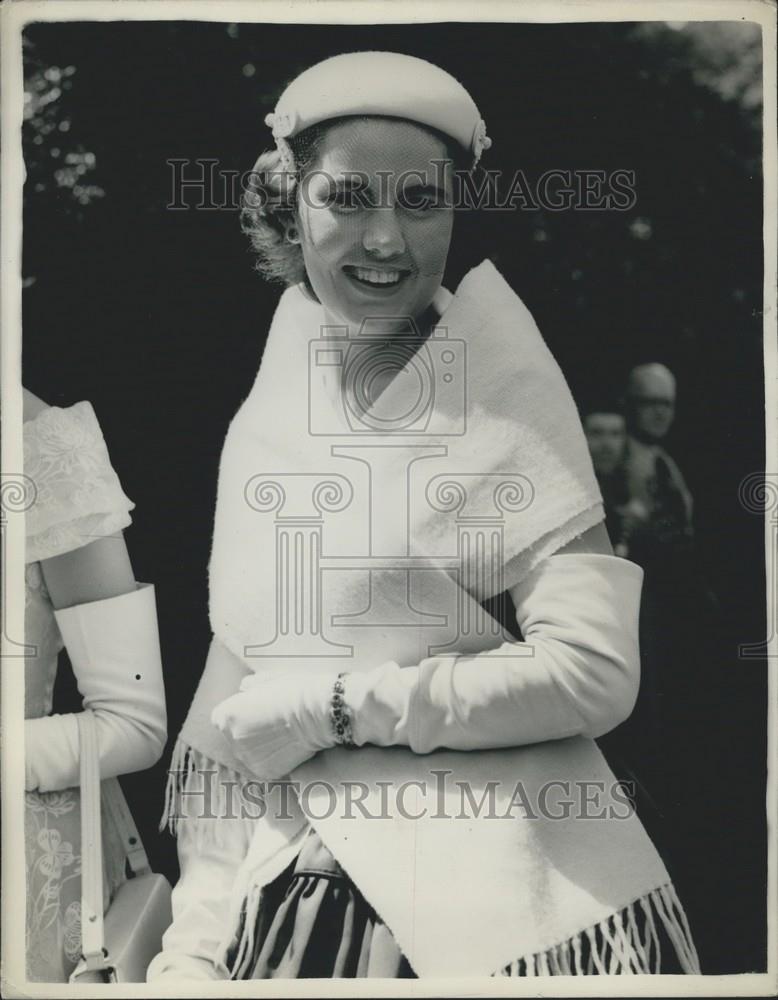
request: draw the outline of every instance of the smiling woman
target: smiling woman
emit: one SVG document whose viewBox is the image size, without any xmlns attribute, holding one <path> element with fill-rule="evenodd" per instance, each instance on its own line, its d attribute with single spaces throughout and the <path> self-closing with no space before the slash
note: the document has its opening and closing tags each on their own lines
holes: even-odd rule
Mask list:
<svg viewBox="0 0 778 1000">
<path fill-rule="evenodd" d="M 366 52 L 335 57 L 309 69 L 289 85 L 269 118 L 277 149 L 260 157 L 242 215 L 264 275 L 285 282 L 253 389 L 232 422 L 222 456 L 210 575 L 211 654 L 171 763 L 165 818 L 178 833 L 182 877 L 174 893 L 174 920 L 148 979 L 568 974 L 700 971 L 689 927 L 667 871 L 634 813 L 624 817 L 615 781 L 593 740 L 630 715 L 640 682 L 637 625 L 643 571 L 611 553 L 601 500 L 572 396 L 527 310 L 488 260 L 469 273 L 453 295 L 441 285 L 456 221 L 449 177 L 461 162 L 477 163 L 489 143 L 477 106 L 456 80 L 428 62 L 392 53 Z M 479 813 L 467 821 L 386 806 L 386 788 L 426 790 L 446 768 L 479 800 L 494 792 L 495 809 L 508 815 L 519 776 L 530 801 L 541 801 L 550 787 L 579 782 L 602 791 L 600 821 L 572 813 L 490 823 Z M 294 790 L 281 810 L 234 814 L 233 792 L 291 776 Z M 482 604 L 507 592 L 523 642 L 504 632 Z M 364 789 L 365 811 L 352 812 L 354 783 Z M 218 812 L 200 813 L 194 804 L 206 797 Z"/>
<path fill-rule="evenodd" d="M 258 269 L 268 278 L 279 278 L 289 285 L 302 280 L 311 295 L 323 303 L 332 322 L 345 322 L 357 330 L 366 315 L 418 316 L 420 304 L 428 304 L 443 277 L 453 228 L 453 171 L 463 164 L 463 154 L 437 130 L 389 117 L 341 117 L 309 127 L 288 143 L 297 172 L 285 171 L 281 152 L 263 153 L 253 170 L 242 213 L 242 224 L 259 256 Z"/>
<path fill-rule="evenodd" d="M 433 179 L 436 163 L 449 159 L 445 144 L 423 127 L 409 122 L 379 118 L 359 118 L 343 121 L 327 129 L 320 142 L 312 181 L 307 185 L 308 197 L 300 200 L 298 212 L 299 237 L 306 273 L 315 296 L 323 305 L 330 323 L 345 322 L 355 334 L 366 316 L 418 317 L 425 310 L 441 283 L 451 241 L 454 213 L 449 201 L 448 207 L 429 207 L 423 199 L 414 198 L 409 185 L 401 186 L 397 181 L 410 176 Z M 345 198 L 330 199 L 331 179 L 341 185 L 344 178 L 356 176 L 367 179 L 366 204 L 347 204 Z M 397 320 L 382 323 L 385 331 L 397 326 Z"/>
</svg>

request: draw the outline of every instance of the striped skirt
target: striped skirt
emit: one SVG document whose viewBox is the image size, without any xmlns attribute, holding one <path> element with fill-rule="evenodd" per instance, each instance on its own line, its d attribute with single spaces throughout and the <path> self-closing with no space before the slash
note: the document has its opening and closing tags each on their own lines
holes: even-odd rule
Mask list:
<svg viewBox="0 0 778 1000">
<path fill-rule="evenodd" d="M 272 882 L 262 890 L 252 943 L 248 949 L 237 947 L 247 927 L 245 910 L 226 961 L 234 979 L 307 978 L 417 978 L 390 932 L 312 829 L 296 859 Z M 679 962 L 678 949 L 683 947 L 667 930 L 666 910 L 672 914 L 673 899 L 652 899 L 650 904 L 625 908 L 609 920 L 541 955 L 515 961 L 494 974 L 509 976 L 654 973 L 675 974 L 689 971 L 689 961 Z M 630 944 L 624 945 L 624 927 L 629 928 Z M 238 949 L 242 952 L 239 966 L 234 967 Z M 522 954 L 521 943 L 517 942 L 517 954 Z"/>
</svg>

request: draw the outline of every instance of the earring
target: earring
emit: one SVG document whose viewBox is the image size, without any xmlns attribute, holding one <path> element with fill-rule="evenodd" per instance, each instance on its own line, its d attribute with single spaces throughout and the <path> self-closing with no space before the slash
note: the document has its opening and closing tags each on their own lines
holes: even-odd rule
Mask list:
<svg viewBox="0 0 778 1000">
<path fill-rule="evenodd" d="M 300 240 L 298 231 L 296 227 L 292 225 L 287 227 L 285 235 L 286 240 L 291 244 L 299 244 Z"/>
</svg>

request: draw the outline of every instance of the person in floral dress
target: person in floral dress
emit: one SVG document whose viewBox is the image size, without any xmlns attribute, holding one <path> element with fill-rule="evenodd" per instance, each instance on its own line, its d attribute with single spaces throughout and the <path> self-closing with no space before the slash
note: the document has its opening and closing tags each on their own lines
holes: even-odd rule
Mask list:
<svg viewBox="0 0 778 1000">
<path fill-rule="evenodd" d="M 101 779 L 148 768 L 158 760 L 166 742 L 166 712 L 153 585 L 136 583 L 122 532 L 131 522 L 132 502 L 127 498 L 113 469 L 92 405 L 83 401 L 69 407 L 49 407 L 24 390 L 24 472 L 31 503 L 26 511 L 25 635 L 25 823 L 27 980 L 65 983 L 81 956 L 81 848 L 78 728 L 76 714 L 51 714 L 60 651 L 66 647 L 86 709 L 93 712 L 97 723 Z M 125 852 L 121 835 L 103 811 L 103 886 L 105 907 L 125 877 Z"/>
</svg>

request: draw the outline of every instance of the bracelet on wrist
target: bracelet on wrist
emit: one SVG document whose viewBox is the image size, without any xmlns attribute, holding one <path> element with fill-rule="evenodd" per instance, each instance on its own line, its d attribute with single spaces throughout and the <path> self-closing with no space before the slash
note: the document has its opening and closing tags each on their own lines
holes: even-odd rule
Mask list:
<svg viewBox="0 0 778 1000">
<path fill-rule="evenodd" d="M 355 747 L 353 736 L 351 715 L 344 699 L 345 689 L 345 678 L 348 672 L 341 672 L 336 679 L 333 688 L 330 711 L 330 716 L 335 744 L 349 748 Z"/>
</svg>

